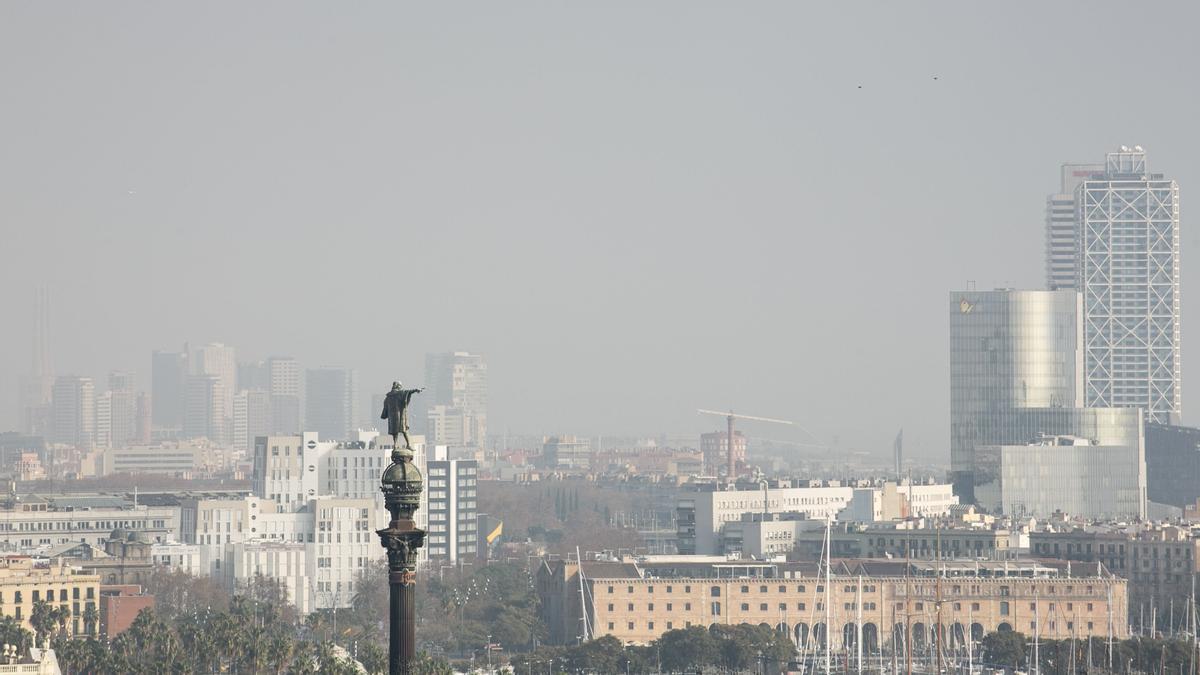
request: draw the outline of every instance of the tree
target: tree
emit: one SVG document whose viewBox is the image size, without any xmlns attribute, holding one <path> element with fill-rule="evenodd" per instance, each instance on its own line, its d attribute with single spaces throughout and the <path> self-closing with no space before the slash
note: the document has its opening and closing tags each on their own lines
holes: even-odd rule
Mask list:
<svg viewBox="0 0 1200 675">
<path fill-rule="evenodd" d="M 694 669 L 707 664 L 714 664 L 717 660 L 717 646 L 713 638 L 705 628 L 697 626 L 668 631 L 659 638 L 658 643 L 662 667 L 669 671 L 680 671 Z"/>
<path fill-rule="evenodd" d="M 88 602 L 83 611 L 82 617 L 84 622 L 85 632 L 88 636 L 95 636 L 99 618 L 98 610 L 93 602 Z"/>
<path fill-rule="evenodd" d="M 985 662 L 998 667 L 1011 667 L 1015 669 L 1023 668 L 1027 660 L 1026 653 L 1026 640 L 1024 635 L 1013 631 L 999 631 L 990 633 L 984 637 L 982 644 L 982 655 Z"/>
<path fill-rule="evenodd" d="M 56 610 L 43 600 L 39 600 L 35 601 L 29 618 L 30 624 L 36 633 L 36 640 L 39 645 L 43 644 L 44 640 L 48 638 L 57 622 L 56 615 Z"/>
<path fill-rule="evenodd" d="M 358 654 L 358 659 L 363 666 L 368 675 L 377 675 L 385 672 L 388 667 L 388 653 L 380 646 L 373 642 L 368 642 L 360 646 Z"/>
</svg>

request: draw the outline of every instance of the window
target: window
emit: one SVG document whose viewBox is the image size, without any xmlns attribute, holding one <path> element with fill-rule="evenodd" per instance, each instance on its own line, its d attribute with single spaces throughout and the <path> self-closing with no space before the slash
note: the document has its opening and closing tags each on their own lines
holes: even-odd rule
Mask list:
<svg viewBox="0 0 1200 675">
<path fill-rule="evenodd" d="M 654 611 L 654 603 L 648 603 L 648 611 Z"/>
<path fill-rule="evenodd" d="M 711 602 L 711 614 L 715 616 L 720 616 L 721 612 L 721 602 Z"/>
<path fill-rule="evenodd" d="M 972 603 L 971 604 L 971 610 L 974 611 L 979 611 L 980 609 L 980 603 L 974 602 Z"/>
<path fill-rule="evenodd" d="M 607 592 L 611 595 L 614 591 L 614 587 L 612 586 L 608 586 L 607 588 Z"/>
<path fill-rule="evenodd" d="M 667 603 L 666 606 L 666 611 L 668 611 L 669 612 L 673 610 L 673 603 Z"/>
<path fill-rule="evenodd" d="M 710 592 L 711 597 L 721 597 L 721 590 L 719 586 L 712 586 Z"/>
<path fill-rule="evenodd" d="M 749 593 L 749 586 L 745 585 L 744 585 L 740 587 L 740 592 L 744 594 Z"/>
<path fill-rule="evenodd" d="M 608 625 L 608 629 L 609 631 L 613 631 L 614 629 L 614 624 L 613 622 L 609 622 Z"/>
<path fill-rule="evenodd" d="M 1005 601 L 1000 601 L 1000 615 L 1005 616 L 1009 615 L 1010 611 L 1009 602 Z"/>
<path fill-rule="evenodd" d="M 760 594 L 761 593 L 767 593 L 769 588 L 765 585 L 761 585 L 759 589 Z"/>
<path fill-rule="evenodd" d="M 742 611 L 749 611 L 749 604 L 747 603 L 742 603 L 740 607 Z"/>
<path fill-rule="evenodd" d="M 690 602 L 686 602 L 685 605 L 685 611 L 689 611 L 692 609 L 691 604 Z"/>
<path fill-rule="evenodd" d="M 634 606 L 633 603 L 628 603 L 627 606 L 627 610 L 632 612 L 634 610 Z"/>
<path fill-rule="evenodd" d="M 768 607 L 767 603 L 761 603 L 759 607 L 760 611 L 766 611 Z"/>
<path fill-rule="evenodd" d="M 627 625 L 628 630 L 633 630 L 634 628 L 634 622 L 630 621 Z"/>
<path fill-rule="evenodd" d="M 805 609 L 805 603 L 801 602 L 800 602 L 798 603 L 797 604 L 797 610 L 802 611 Z"/>
<path fill-rule="evenodd" d="M 614 604 L 610 602 L 607 606 L 607 610 L 610 612 L 614 612 Z"/>
</svg>

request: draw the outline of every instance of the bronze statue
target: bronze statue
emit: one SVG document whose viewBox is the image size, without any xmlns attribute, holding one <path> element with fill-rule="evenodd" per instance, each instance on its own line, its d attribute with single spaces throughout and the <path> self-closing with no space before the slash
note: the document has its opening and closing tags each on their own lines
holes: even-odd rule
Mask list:
<svg viewBox="0 0 1200 675">
<path fill-rule="evenodd" d="M 397 451 L 401 447 L 398 442 L 398 437 L 403 435 L 405 443 L 403 447 L 412 450 L 408 434 L 408 419 L 407 412 L 411 399 L 414 394 L 422 392 L 425 388 L 410 389 L 406 390 L 401 388 L 401 382 L 395 381 L 390 392 L 386 393 L 381 419 L 388 419 L 388 432 L 393 440 L 393 446 Z"/>
</svg>

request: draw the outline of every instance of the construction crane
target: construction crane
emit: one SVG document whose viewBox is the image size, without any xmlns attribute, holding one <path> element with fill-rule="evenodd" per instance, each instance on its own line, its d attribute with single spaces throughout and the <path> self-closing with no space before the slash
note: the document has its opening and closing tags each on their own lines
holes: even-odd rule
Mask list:
<svg viewBox="0 0 1200 675">
<path fill-rule="evenodd" d="M 763 417 L 735 414 L 732 410 L 727 413 L 711 410 L 699 409 L 697 413 L 725 417 L 727 422 L 727 459 L 728 463 L 727 476 L 730 481 L 735 480 L 736 474 L 734 443 L 734 423 L 735 419 L 792 425 L 794 422 L 783 420 Z"/>
</svg>

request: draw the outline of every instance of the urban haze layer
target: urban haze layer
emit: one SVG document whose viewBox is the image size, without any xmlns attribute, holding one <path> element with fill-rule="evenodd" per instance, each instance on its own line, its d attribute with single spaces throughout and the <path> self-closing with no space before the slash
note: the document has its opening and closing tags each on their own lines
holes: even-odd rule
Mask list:
<svg viewBox="0 0 1200 675">
<path fill-rule="evenodd" d="M 0 343 L 0 671 L 44 675 L 84 673 L 1119 673 L 1200 673 L 1200 432 L 1183 412 L 1183 248 L 1179 186 L 1195 183 L 1194 26 L 1200 10 L 1183 4 L 1151 21 L 1146 7 L 782 6 L 481 6 L 462 14 L 440 7 L 281 5 L 162 7 L 121 3 L 0 6 L 0 70 L 9 116 L 0 204 L 4 249 Z M 388 565 L 389 531 L 417 540 L 414 571 Z M 420 498 L 411 522 L 388 509 L 406 488 Z"/>
</svg>

